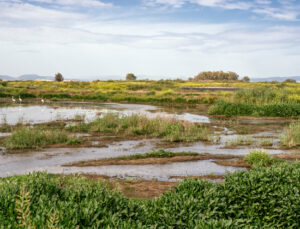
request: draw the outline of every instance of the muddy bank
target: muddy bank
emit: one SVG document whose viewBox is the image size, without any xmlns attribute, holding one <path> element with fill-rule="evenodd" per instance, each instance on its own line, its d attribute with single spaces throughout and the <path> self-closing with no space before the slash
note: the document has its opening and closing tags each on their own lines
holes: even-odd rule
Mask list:
<svg viewBox="0 0 300 229">
<path fill-rule="evenodd" d="M 99 160 L 81 162 L 70 164 L 63 165 L 66 166 L 86 167 L 89 166 L 97 166 L 118 165 L 138 165 L 159 164 L 165 164 L 178 162 L 195 161 L 199 160 L 220 159 L 231 159 L 238 158 L 237 156 L 231 155 L 219 155 L 201 154 L 203 155 L 189 156 L 178 156 L 161 158 L 157 158 L 149 157 L 151 158 L 133 159 L 121 159 L 115 158 Z"/>
<path fill-rule="evenodd" d="M 114 179 L 110 179 L 109 177 L 101 175 L 94 175 L 83 174 L 79 175 L 82 176 L 88 179 L 101 181 L 105 181 L 111 188 L 116 189 L 121 192 L 127 197 L 130 198 L 134 198 L 147 199 L 157 197 L 166 192 L 170 190 L 170 189 L 178 184 L 178 182 L 167 181 L 147 180 L 142 180 Z"/>
<path fill-rule="evenodd" d="M 215 163 L 222 166 L 240 167 L 243 168 L 251 168 L 251 165 L 250 165 L 243 160 L 220 160 L 216 161 L 212 161 Z"/>
</svg>

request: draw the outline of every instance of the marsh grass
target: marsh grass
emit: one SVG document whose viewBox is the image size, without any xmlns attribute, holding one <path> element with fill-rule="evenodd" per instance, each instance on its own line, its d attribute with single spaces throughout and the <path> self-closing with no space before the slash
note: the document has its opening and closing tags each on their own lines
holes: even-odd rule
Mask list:
<svg viewBox="0 0 300 229">
<path fill-rule="evenodd" d="M 252 137 L 248 136 L 240 136 L 232 139 L 230 139 L 225 142 L 225 146 L 227 147 L 234 146 L 240 146 L 251 145 L 254 141 L 254 139 Z"/>
<path fill-rule="evenodd" d="M 261 146 L 265 146 L 265 147 L 269 146 L 273 146 L 273 140 L 271 139 L 263 138 L 259 140 L 259 145 Z"/>
<path fill-rule="evenodd" d="M 253 165 L 258 165 L 269 166 L 278 163 L 282 162 L 282 160 L 277 158 L 271 157 L 268 152 L 269 151 L 263 150 L 253 150 L 249 152 L 249 153 L 244 159 L 248 164 Z"/>
<path fill-rule="evenodd" d="M 58 130 L 49 129 L 49 130 L 38 128 L 23 127 L 14 131 L 13 131 L 11 136 L 5 137 L 4 144 L 6 148 L 10 150 L 34 149 L 42 148 L 46 146 L 60 143 L 73 144 L 81 144 L 80 140 L 74 137 L 69 136 L 66 132 Z"/>
<path fill-rule="evenodd" d="M 183 141 L 188 142 L 200 140 L 208 141 L 212 140 L 210 132 L 205 126 L 199 124 L 182 121 L 174 118 L 166 117 L 157 117 L 152 119 L 145 117 L 147 116 L 133 114 L 129 116 L 119 116 L 118 114 L 108 113 L 92 122 L 88 123 L 83 123 L 83 122 L 74 124 L 67 127 L 68 130 L 77 132 L 80 131 L 85 131 L 104 134 L 110 134 L 126 136 L 136 136 L 155 137 L 162 138 L 167 141 L 172 142 L 179 142 Z"/>
<path fill-rule="evenodd" d="M 195 156 L 199 154 L 192 152 L 175 152 L 175 153 L 170 151 L 166 151 L 162 149 L 159 149 L 161 150 L 151 152 L 144 154 L 138 154 L 126 156 L 123 156 L 115 158 L 113 159 L 129 160 L 136 159 L 153 158 L 166 158 L 178 156 Z"/>
<path fill-rule="evenodd" d="M 297 122 L 291 123 L 284 131 L 282 135 L 281 134 L 280 143 L 284 146 L 290 148 L 296 147 L 300 145 L 300 123 L 299 121 Z"/>
</svg>

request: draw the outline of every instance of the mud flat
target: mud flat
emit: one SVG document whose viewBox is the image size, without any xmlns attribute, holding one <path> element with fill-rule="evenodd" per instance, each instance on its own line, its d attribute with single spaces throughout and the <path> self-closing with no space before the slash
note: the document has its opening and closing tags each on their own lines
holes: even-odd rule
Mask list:
<svg viewBox="0 0 300 229">
<path fill-rule="evenodd" d="M 162 157 L 153 157 L 138 159 L 124 159 L 114 158 L 101 160 L 89 161 L 74 163 L 75 164 L 63 165 L 66 166 L 86 167 L 89 166 L 97 166 L 118 165 L 138 165 L 159 164 L 165 164 L 179 162 L 195 161 L 199 160 L 220 159 L 230 159 L 237 158 L 237 156 L 229 155 L 215 155 L 204 154 L 200 155 L 196 155 L 194 156 L 190 155 L 184 156 Z"/>
</svg>

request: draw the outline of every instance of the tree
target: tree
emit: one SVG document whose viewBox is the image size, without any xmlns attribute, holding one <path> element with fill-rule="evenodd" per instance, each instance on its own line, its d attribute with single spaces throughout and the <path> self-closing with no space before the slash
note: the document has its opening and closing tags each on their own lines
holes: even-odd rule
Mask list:
<svg viewBox="0 0 300 229">
<path fill-rule="evenodd" d="M 286 83 L 296 83 L 297 81 L 293 79 L 287 79 L 283 82 Z"/>
<path fill-rule="evenodd" d="M 242 80 L 244 82 L 250 82 L 250 78 L 248 76 L 244 76 Z"/>
<path fill-rule="evenodd" d="M 213 71 L 215 72 L 209 71 L 205 72 L 202 72 L 195 76 L 194 79 L 195 81 L 208 80 L 228 80 L 233 81 L 238 80 L 239 76 L 237 73 L 233 72 Z"/>
<path fill-rule="evenodd" d="M 129 81 L 133 81 L 137 79 L 137 77 L 132 73 L 128 73 L 126 76 L 126 80 Z"/>
<path fill-rule="evenodd" d="M 55 73 L 55 81 L 60 82 L 62 82 L 64 79 L 62 74 L 61 73 L 57 73 L 56 75 Z"/>
</svg>

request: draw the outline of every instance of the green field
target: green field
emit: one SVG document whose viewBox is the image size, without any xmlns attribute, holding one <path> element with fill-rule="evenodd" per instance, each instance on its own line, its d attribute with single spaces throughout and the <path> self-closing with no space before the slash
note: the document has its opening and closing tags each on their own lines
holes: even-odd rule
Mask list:
<svg viewBox="0 0 300 229">
<path fill-rule="evenodd" d="M 250 83 L 238 81 L 222 81 L 218 82 L 208 81 L 199 82 L 193 81 L 169 80 L 162 80 L 158 81 L 114 81 L 70 82 L 17 81 L 11 82 L 0 82 L 0 97 L 5 101 L 10 102 L 12 96 L 16 97 L 20 96 L 24 99 L 35 99 L 39 100 L 43 98 L 50 101 L 65 100 L 114 102 L 145 103 L 164 104 L 170 106 L 178 104 L 188 104 L 196 106 L 200 104 L 215 104 L 209 111 L 210 115 L 243 116 L 288 117 L 298 117 L 300 114 L 300 86 L 296 83 L 280 83 L 276 82 L 262 83 Z M 202 90 L 205 88 L 209 90 Z M 233 89 L 232 91 L 227 89 Z"/>
</svg>

